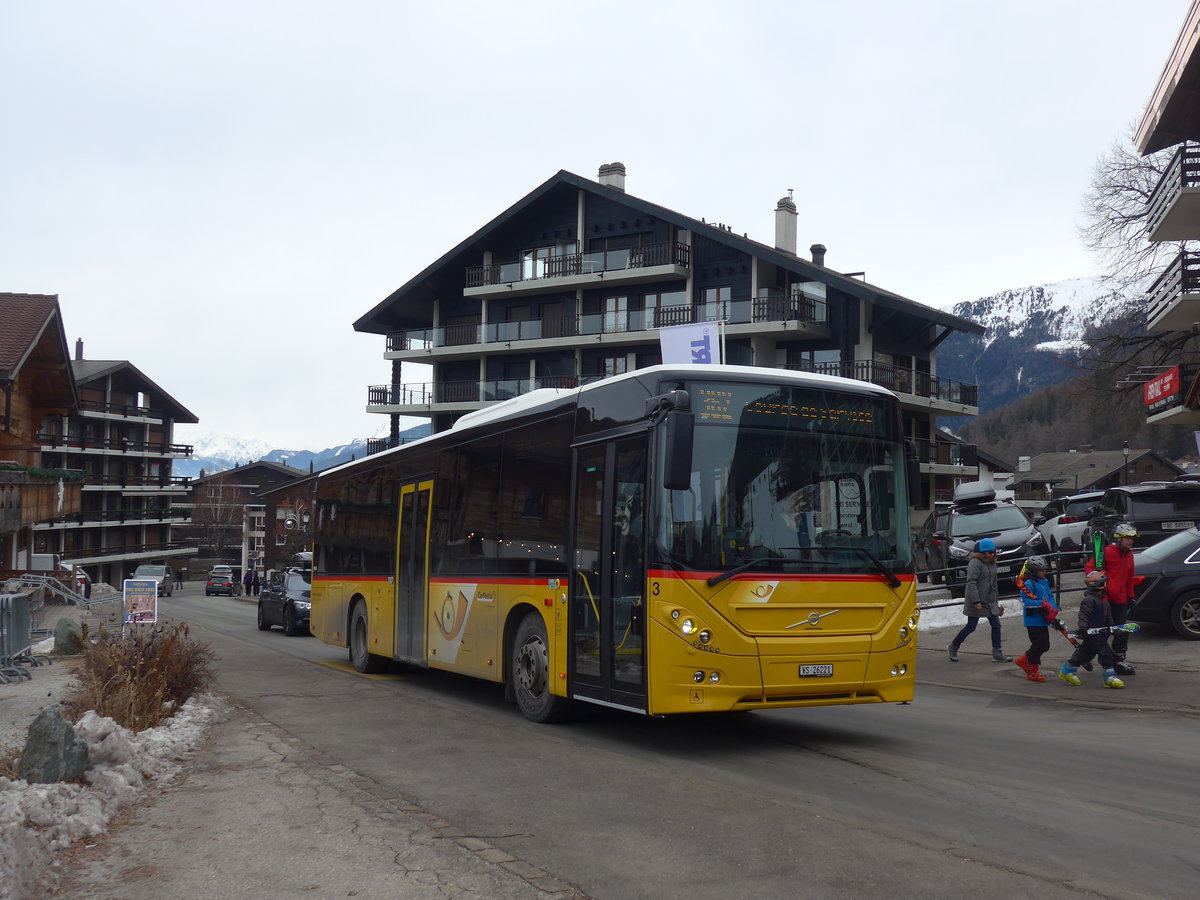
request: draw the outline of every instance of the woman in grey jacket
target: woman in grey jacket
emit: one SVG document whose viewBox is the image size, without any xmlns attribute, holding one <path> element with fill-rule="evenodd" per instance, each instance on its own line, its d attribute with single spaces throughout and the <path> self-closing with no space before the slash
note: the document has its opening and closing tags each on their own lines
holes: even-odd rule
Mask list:
<svg viewBox="0 0 1200 900">
<path fill-rule="evenodd" d="M 989 537 L 978 541 L 975 551 L 970 554 L 967 570 L 963 611 L 969 620 L 946 648 L 951 662 L 958 662 L 957 652 L 962 643 L 976 628 L 980 618 L 986 617 L 991 629 L 992 659 L 997 662 L 1010 662 L 1013 658 L 1004 654 L 1001 648 L 1001 616 L 1003 609 L 999 602 L 998 580 L 996 568 L 996 545 Z"/>
</svg>

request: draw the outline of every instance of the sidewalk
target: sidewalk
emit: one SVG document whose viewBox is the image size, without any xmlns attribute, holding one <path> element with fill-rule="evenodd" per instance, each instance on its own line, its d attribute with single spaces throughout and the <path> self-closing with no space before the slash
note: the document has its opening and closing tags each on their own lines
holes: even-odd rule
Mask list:
<svg viewBox="0 0 1200 900">
<path fill-rule="evenodd" d="M 55 890 L 28 899 L 67 898 L 74 900 L 153 900 L 164 897 L 253 898 L 257 900 L 289 900 L 296 897 L 354 897 L 362 900 L 444 900 L 451 897 L 483 900 L 587 900 L 582 893 L 410 803 L 372 781 L 342 767 L 313 748 L 247 710 L 236 710 L 228 720 L 213 727 L 180 781 L 153 789 L 148 797 L 115 819 L 107 833 L 80 843 L 58 857 L 63 878 Z"/>
</svg>

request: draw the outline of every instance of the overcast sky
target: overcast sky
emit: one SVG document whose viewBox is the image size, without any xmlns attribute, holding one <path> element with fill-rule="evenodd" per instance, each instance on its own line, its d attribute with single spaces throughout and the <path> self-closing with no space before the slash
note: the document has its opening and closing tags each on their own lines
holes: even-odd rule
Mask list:
<svg viewBox="0 0 1200 900">
<path fill-rule="evenodd" d="M 367 385 L 388 382 L 383 336 L 355 334 L 352 322 L 442 254 L 562 168 L 591 179 L 606 161 L 624 162 L 630 194 L 771 243 L 775 202 L 792 187 L 799 210 L 799 247 L 825 243 L 828 264 L 932 307 L 1095 272 L 1096 264 L 1079 243 L 1080 202 L 1095 162 L 1139 120 L 1187 13 L 1188 0 L 843 1 L 534 3 L 530 2 L 72 2 L 0 0 L 0 291 L 59 294 L 69 344 L 82 337 L 90 359 L 128 359 L 202 420 L 177 434 L 190 441 L 211 432 L 293 449 L 317 449 L 386 432 L 386 417 L 366 414 Z"/>
</svg>

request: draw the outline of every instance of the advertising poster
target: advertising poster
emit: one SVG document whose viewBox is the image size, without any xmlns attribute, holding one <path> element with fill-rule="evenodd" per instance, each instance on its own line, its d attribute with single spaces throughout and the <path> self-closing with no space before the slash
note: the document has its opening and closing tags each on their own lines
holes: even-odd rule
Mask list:
<svg viewBox="0 0 1200 900">
<path fill-rule="evenodd" d="M 157 619 L 157 607 L 158 583 L 156 579 L 125 579 L 123 583 L 124 617 L 124 623 L 155 623 Z"/>
</svg>

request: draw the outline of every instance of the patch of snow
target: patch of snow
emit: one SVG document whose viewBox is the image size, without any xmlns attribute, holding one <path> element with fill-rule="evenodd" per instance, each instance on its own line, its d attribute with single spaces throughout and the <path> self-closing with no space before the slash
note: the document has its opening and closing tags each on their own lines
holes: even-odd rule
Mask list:
<svg viewBox="0 0 1200 900">
<path fill-rule="evenodd" d="M 100 834 L 116 812 L 137 800 L 149 783 L 173 778 L 211 725 L 228 715 L 228 703 L 214 695 L 199 695 L 188 700 L 170 720 L 160 726 L 136 734 L 89 710 L 75 726 L 76 733 L 88 746 L 89 764 L 84 783 L 30 784 L 22 780 L 0 777 L 0 900 L 14 900 L 35 891 L 51 889 L 58 880 L 56 854 L 79 839 Z"/>
</svg>

